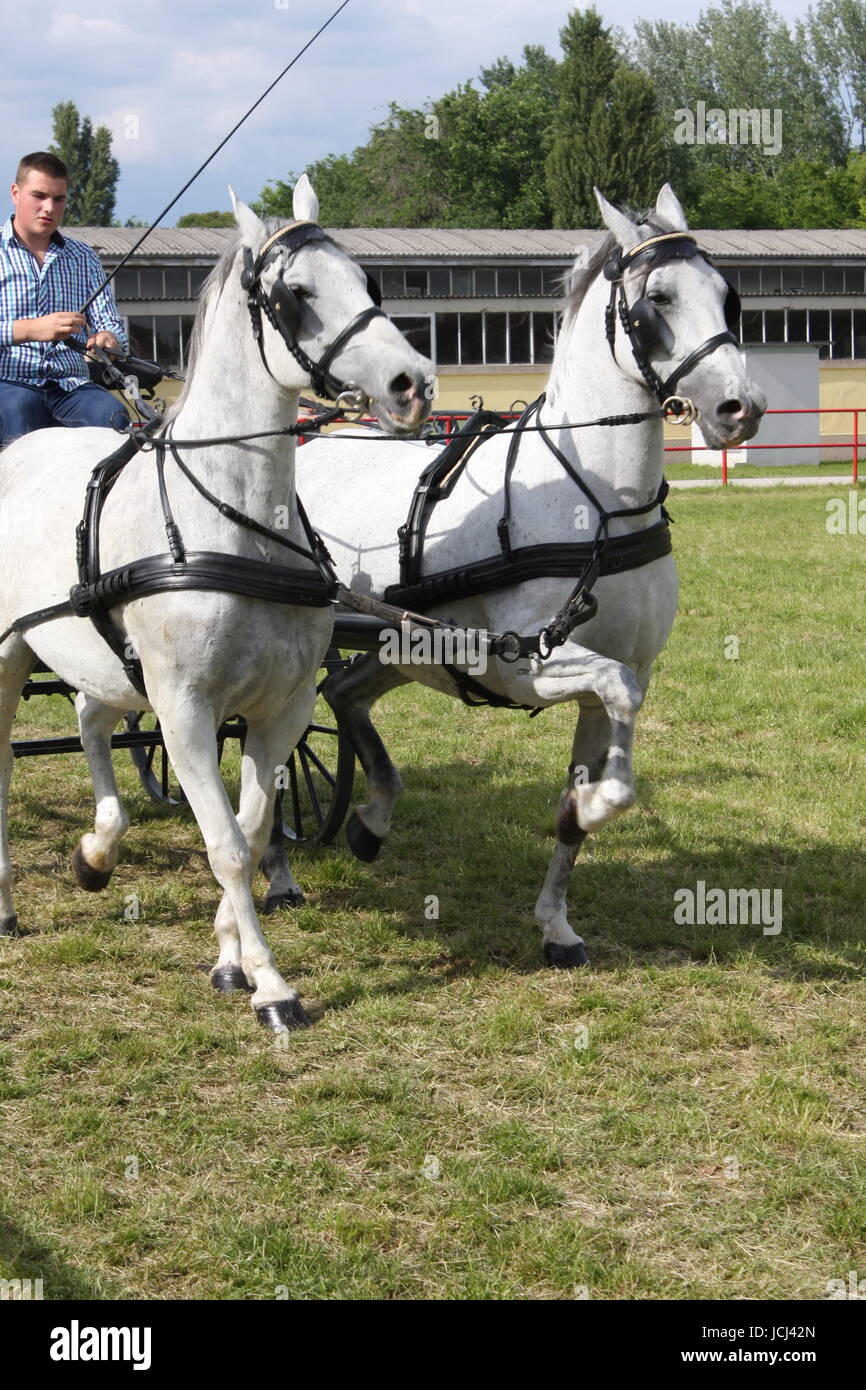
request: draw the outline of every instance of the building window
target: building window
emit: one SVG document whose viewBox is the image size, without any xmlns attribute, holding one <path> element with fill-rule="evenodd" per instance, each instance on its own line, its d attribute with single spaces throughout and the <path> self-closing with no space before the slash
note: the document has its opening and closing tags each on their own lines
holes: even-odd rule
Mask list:
<svg viewBox="0 0 866 1390">
<path fill-rule="evenodd" d="M 473 271 L 469 268 L 461 267 L 453 269 L 451 274 L 452 284 L 452 293 L 454 297 L 471 297 L 473 293 Z"/>
<path fill-rule="evenodd" d="M 485 337 L 485 346 L 484 359 L 486 363 L 503 364 L 508 361 L 507 342 L 507 323 L 508 315 L 504 313 L 486 313 L 484 317 Z"/>
<path fill-rule="evenodd" d="M 862 267 L 855 268 L 847 267 L 844 272 L 845 280 L 845 293 L 864 295 L 864 271 Z"/>
<path fill-rule="evenodd" d="M 189 278 L 187 269 L 183 267 L 167 267 L 164 272 L 164 293 L 167 298 L 180 299 L 185 300 L 189 298 Z"/>
<path fill-rule="evenodd" d="M 763 342 L 763 315 L 760 310 L 756 311 L 744 310 L 741 316 L 741 341 L 746 344 L 751 344 Z"/>
<path fill-rule="evenodd" d="M 429 292 L 432 297 L 449 297 L 451 293 L 451 274 L 449 269 L 441 268 L 432 268 L 429 272 Z"/>
<path fill-rule="evenodd" d="M 483 364 L 483 344 L 482 315 L 477 313 L 460 314 L 460 344 L 461 364 Z"/>
<path fill-rule="evenodd" d="M 382 272 L 382 289 L 384 298 L 403 297 L 405 292 L 404 273 L 402 268 L 385 266 Z"/>
<path fill-rule="evenodd" d="M 558 296 L 562 295 L 562 282 L 564 273 L 563 269 L 556 267 L 544 267 L 542 270 L 542 294 Z"/>
<path fill-rule="evenodd" d="M 755 295 L 760 293 L 760 269 L 754 265 L 740 268 L 739 275 L 739 290 L 742 295 Z"/>
<path fill-rule="evenodd" d="M 783 343 L 785 339 L 785 315 L 783 310 L 764 310 L 764 317 L 765 322 L 764 335 L 765 341 L 769 343 Z"/>
<path fill-rule="evenodd" d="M 153 316 L 129 316 L 127 320 L 127 331 L 132 355 L 154 360 L 154 343 Z"/>
<path fill-rule="evenodd" d="M 134 299 L 139 297 L 138 270 L 122 269 L 117 272 L 112 282 L 116 298 L 122 300 Z"/>
<path fill-rule="evenodd" d="M 139 271 L 140 297 L 147 299 L 163 298 L 163 272 L 161 268 L 153 267 L 142 267 Z"/>
<path fill-rule="evenodd" d="M 210 268 L 206 267 L 191 267 L 189 272 L 190 286 L 190 293 L 191 297 L 196 297 L 199 293 L 205 281 L 211 272 Z"/>
<path fill-rule="evenodd" d="M 782 268 L 778 266 L 765 266 L 761 268 L 761 288 L 763 294 L 777 294 L 781 293 L 782 278 Z"/>
<path fill-rule="evenodd" d="M 515 268 L 501 268 L 497 271 L 498 291 L 499 296 L 517 297 L 519 293 L 519 270 Z"/>
<path fill-rule="evenodd" d="M 828 310 L 809 310 L 809 342 L 819 345 L 819 357 L 823 359 L 830 355 L 829 341 L 830 335 L 830 315 Z"/>
<path fill-rule="evenodd" d="M 854 335 L 853 350 L 854 358 L 866 358 L 866 309 L 853 309 L 853 331 Z"/>
<path fill-rule="evenodd" d="M 532 313 L 533 359 L 535 363 L 552 362 L 555 344 L 555 315 L 551 313 Z"/>
<path fill-rule="evenodd" d="M 823 270 L 821 266 L 805 266 L 803 269 L 803 284 L 804 292 L 808 294 L 822 294 L 824 290 Z"/>
<path fill-rule="evenodd" d="M 475 281 L 475 297 L 488 297 L 496 295 L 496 271 L 492 268 L 476 268 L 474 275 Z"/>
<path fill-rule="evenodd" d="M 159 362 L 161 366 L 174 370 L 181 370 L 181 364 L 180 320 L 178 316 L 172 315 L 157 315 L 155 319 L 155 327 L 156 347 L 155 360 Z"/>
<path fill-rule="evenodd" d="M 455 313 L 436 314 L 436 348 L 438 365 L 456 365 L 460 363 L 459 346 L 459 325 L 460 315 Z"/>
<path fill-rule="evenodd" d="M 392 321 L 416 351 L 429 358 L 432 354 L 431 331 L 431 315 L 393 315 Z"/>
<path fill-rule="evenodd" d="M 510 347 L 509 361 L 513 363 L 529 364 L 532 360 L 531 352 L 530 313 L 509 313 Z"/>
<path fill-rule="evenodd" d="M 831 354 L 832 358 L 850 359 L 852 355 L 852 315 L 850 309 L 834 309 L 831 314 Z"/>
<path fill-rule="evenodd" d="M 823 272 L 825 294 L 840 294 L 844 292 L 844 269 L 839 266 L 825 266 Z"/>
<path fill-rule="evenodd" d="M 541 269 L 537 267 L 520 268 L 520 293 L 526 297 L 539 297 L 542 292 L 542 282 Z"/>
<path fill-rule="evenodd" d="M 181 344 L 183 360 L 183 369 L 186 370 L 189 360 L 189 346 L 195 320 L 194 316 L 185 316 L 180 317 L 181 331 Z"/>
<path fill-rule="evenodd" d="M 803 290 L 803 278 L 802 267 L 794 267 L 784 266 L 781 273 L 782 294 L 800 295 Z"/>
<path fill-rule="evenodd" d="M 807 342 L 807 310 L 787 309 L 787 342 L 803 343 Z"/>
<path fill-rule="evenodd" d="M 406 268 L 405 273 L 406 296 L 411 297 L 426 297 L 428 293 L 428 273 L 426 269 Z"/>
</svg>

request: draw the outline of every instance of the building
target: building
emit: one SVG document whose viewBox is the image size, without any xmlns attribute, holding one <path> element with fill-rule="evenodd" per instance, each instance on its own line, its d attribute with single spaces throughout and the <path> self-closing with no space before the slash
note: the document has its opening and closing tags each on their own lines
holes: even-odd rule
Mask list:
<svg viewBox="0 0 866 1390">
<path fill-rule="evenodd" d="M 437 363 L 440 409 L 468 409 L 472 396 L 482 396 L 489 407 L 506 409 L 516 400 L 530 400 L 540 392 L 557 339 L 562 278 L 580 248 L 594 245 L 598 231 L 363 229 L 333 230 L 335 236 L 383 286 L 383 307 L 414 345 Z M 742 341 L 818 344 L 821 360 L 821 404 L 834 407 L 866 404 L 866 230 L 734 231 L 697 231 L 698 241 L 738 290 L 742 300 Z M 134 352 L 182 370 L 201 284 L 233 235 L 230 229 L 156 229 L 116 278 L 115 289 Z M 113 268 L 141 233 L 131 228 L 85 228 L 72 231 L 95 248 L 107 269 Z M 840 415 L 837 432 L 847 429 Z"/>
</svg>

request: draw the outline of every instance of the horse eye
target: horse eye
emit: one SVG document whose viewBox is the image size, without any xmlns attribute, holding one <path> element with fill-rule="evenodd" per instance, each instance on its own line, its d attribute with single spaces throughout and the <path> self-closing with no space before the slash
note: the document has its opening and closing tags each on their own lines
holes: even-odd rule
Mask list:
<svg viewBox="0 0 866 1390">
<path fill-rule="evenodd" d="M 665 305 L 670 303 L 669 297 L 665 294 L 659 291 L 650 293 L 648 297 L 655 304 Z"/>
</svg>

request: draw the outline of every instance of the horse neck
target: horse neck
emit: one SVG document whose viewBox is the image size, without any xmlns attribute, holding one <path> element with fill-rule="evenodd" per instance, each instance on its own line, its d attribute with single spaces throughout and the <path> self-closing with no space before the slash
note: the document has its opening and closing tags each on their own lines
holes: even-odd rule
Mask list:
<svg viewBox="0 0 866 1390">
<path fill-rule="evenodd" d="M 250 325 L 244 296 L 230 278 L 205 322 L 192 375 L 182 403 L 172 423 L 172 434 L 179 440 L 227 436 L 281 429 L 297 421 L 299 393 L 282 389 L 265 371 Z M 267 525 L 274 525 L 275 508 L 289 506 L 290 533 L 298 529 L 295 501 L 295 439 L 290 435 L 233 444 L 216 445 L 200 451 L 178 450 L 188 467 L 219 497 Z"/>
<path fill-rule="evenodd" d="M 577 314 L 567 318 L 560 333 L 541 415 L 545 425 L 593 420 L 601 417 L 653 410 L 657 404 L 645 386 L 630 379 L 615 362 L 605 338 L 604 314 L 610 287 L 599 276 L 591 284 Z M 663 476 L 663 423 L 656 419 L 639 424 L 574 431 L 558 430 L 551 436 L 587 482 L 606 510 L 645 504 L 657 494 Z M 653 513 L 623 520 L 621 529 L 637 529 L 658 519 Z"/>
</svg>

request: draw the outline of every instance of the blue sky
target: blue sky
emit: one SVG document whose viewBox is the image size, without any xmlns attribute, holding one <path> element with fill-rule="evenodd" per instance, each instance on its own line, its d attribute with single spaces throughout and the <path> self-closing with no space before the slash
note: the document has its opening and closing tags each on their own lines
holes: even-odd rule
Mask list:
<svg viewBox="0 0 866 1390">
<path fill-rule="evenodd" d="M 105 0 L 0 0 L 5 78 L 0 93 L 0 143 L 8 188 L 19 156 L 51 141 L 51 109 L 58 101 L 74 100 L 80 111 L 113 131 L 113 150 L 121 165 L 117 215 L 122 221 L 133 214 L 149 222 L 326 17 L 338 0 L 146 0 L 124 6 Z M 563 0 L 350 0 L 349 6 L 247 122 L 166 219 L 169 225 L 183 212 L 228 207 L 228 182 L 247 200 L 256 198 L 267 179 L 282 177 L 329 152 L 345 152 L 364 141 L 369 125 L 382 117 L 390 100 L 416 107 L 476 73 L 502 53 L 517 59 L 525 43 L 536 42 L 558 55 L 558 30 L 572 7 Z M 597 5 L 607 22 L 628 28 L 637 17 L 693 21 L 698 10 L 687 0 L 605 0 Z M 776 0 L 775 9 L 789 19 L 806 12 L 801 0 Z"/>
</svg>

